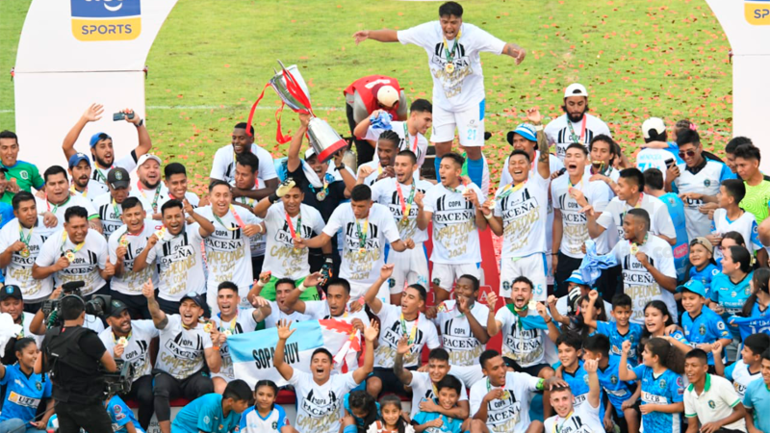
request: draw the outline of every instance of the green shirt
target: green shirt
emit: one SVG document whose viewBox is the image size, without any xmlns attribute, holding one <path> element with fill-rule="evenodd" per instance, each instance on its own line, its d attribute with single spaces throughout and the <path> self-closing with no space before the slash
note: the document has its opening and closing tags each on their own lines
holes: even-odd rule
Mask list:
<svg viewBox="0 0 770 433">
<path fill-rule="evenodd" d="M 762 223 L 762 221 L 768 217 L 769 211 L 768 207 L 770 204 L 770 180 L 763 179 L 761 183 L 755 186 L 751 186 L 746 182 L 744 182 L 746 193 L 740 205 L 744 210 L 753 214 L 758 225 Z"/>
<path fill-rule="evenodd" d="M 6 203 L 12 206 L 12 202 L 14 195 L 13 193 L 6 191 L 5 191 L 0 199 L 1 204 L 2 203 Z"/>
<path fill-rule="evenodd" d="M 37 191 L 41 189 L 45 183 L 39 172 L 37 167 L 33 164 L 18 159 L 16 164 L 10 167 L 5 167 L 9 170 L 6 176 L 8 180 L 15 179 L 17 184 L 22 191 L 32 192 L 30 188 L 34 187 Z"/>
</svg>

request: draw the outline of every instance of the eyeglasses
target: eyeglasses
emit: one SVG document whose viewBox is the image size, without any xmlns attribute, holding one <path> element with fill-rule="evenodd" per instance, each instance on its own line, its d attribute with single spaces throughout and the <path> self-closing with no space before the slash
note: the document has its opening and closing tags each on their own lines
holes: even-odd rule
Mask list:
<svg viewBox="0 0 770 433">
<path fill-rule="evenodd" d="M 689 150 L 685 151 L 679 151 L 679 154 L 680 158 L 684 158 L 685 156 L 692 157 L 695 155 L 696 151 L 694 150 Z"/>
</svg>

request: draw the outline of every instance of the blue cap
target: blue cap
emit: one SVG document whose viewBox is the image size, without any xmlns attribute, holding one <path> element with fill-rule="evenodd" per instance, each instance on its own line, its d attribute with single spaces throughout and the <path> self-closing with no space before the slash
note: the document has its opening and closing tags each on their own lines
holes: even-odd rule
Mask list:
<svg viewBox="0 0 770 433">
<path fill-rule="evenodd" d="M 98 142 L 98 141 L 106 139 L 113 139 L 108 134 L 101 132 L 100 132 L 91 136 L 90 141 L 90 147 L 93 148 Z"/>
<path fill-rule="evenodd" d="M 513 134 L 517 134 L 521 136 L 527 140 L 537 142 L 536 134 L 536 130 L 534 126 L 530 124 L 525 123 L 517 126 L 515 130 L 511 131 L 507 134 L 507 140 L 509 144 L 513 145 Z"/>
<path fill-rule="evenodd" d="M 76 166 L 82 161 L 86 161 L 90 168 L 91 164 L 89 157 L 85 154 L 81 153 L 76 153 L 69 158 L 69 168 L 75 167 Z"/>
<path fill-rule="evenodd" d="M 582 274 L 580 270 L 574 270 L 571 274 L 569 278 L 564 282 L 569 283 L 571 282 L 580 285 L 586 285 L 582 278 Z"/>
<path fill-rule="evenodd" d="M 697 280 L 692 279 L 684 284 L 677 287 L 677 291 L 682 291 L 686 290 L 699 295 L 705 298 L 706 296 L 706 288 L 701 282 Z"/>
</svg>

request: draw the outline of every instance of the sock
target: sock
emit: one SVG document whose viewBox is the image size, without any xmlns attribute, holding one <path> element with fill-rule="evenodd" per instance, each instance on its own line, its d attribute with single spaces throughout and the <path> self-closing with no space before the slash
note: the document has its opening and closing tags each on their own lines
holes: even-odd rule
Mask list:
<svg viewBox="0 0 770 433">
<path fill-rule="evenodd" d="M 469 158 L 466 160 L 468 175 L 472 182 L 480 188 L 482 187 L 484 161 L 483 157 L 477 160 L 472 160 Z"/>
<path fill-rule="evenodd" d="M 440 183 L 441 179 L 440 177 L 439 170 L 440 164 L 442 157 L 436 156 L 435 155 L 434 162 L 435 172 L 436 176 L 436 180 Z"/>
</svg>

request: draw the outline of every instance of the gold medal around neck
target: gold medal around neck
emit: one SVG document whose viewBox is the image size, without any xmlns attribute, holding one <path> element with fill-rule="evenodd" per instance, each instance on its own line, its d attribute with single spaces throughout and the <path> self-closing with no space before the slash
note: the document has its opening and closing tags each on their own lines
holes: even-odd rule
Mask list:
<svg viewBox="0 0 770 433">
<path fill-rule="evenodd" d="M 72 250 L 68 250 L 65 254 L 66 259 L 71 263 L 75 260 L 75 254 Z"/>
<path fill-rule="evenodd" d="M 123 235 L 122 235 L 119 241 L 119 245 L 123 247 L 127 247 L 129 245 L 129 241 L 126 234 L 125 234 Z"/>
<path fill-rule="evenodd" d="M 639 251 L 639 247 L 637 244 L 633 243 L 630 248 L 630 253 L 635 256 Z"/>
<path fill-rule="evenodd" d="M 21 250 L 19 252 L 20 256 L 24 258 L 28 258 L 30 256 L 30 252 L 29 248 L 25 245 L 25 247 Z"/>
<path fill-rule="evenodd" d="M 325 191 L 323 189 L 316 194 L 317 201 L 324 201 L 327 195 Z"/>
<path fill-rule="evenodd" d="M 214 325 L 210 322 L 206 322 L 203 328 L 204 332 L 209 333 L 211 333 L 214 329 Z"/>
<path fill-rule="evenodd" d="M 455 68 L 454 64 L 450 62 L 448 62 L 445 67 L 445 71 L 447 74 L 451 74 L 454 72 Z"/>
<path fill-rule="evenodd" d="M 117 344 L 121 346 L 126 347 L 128 343 L 128 341 L 126 337 L 120 337 L 118 340 Z"/>
<path fill-rule="evenodd" d="M 155 232 L 155 234 L 158 239 L 159 240 L 163 240 L 164 237 L 166 232 L 166 228 L 164 225 L 163 227 Z"/>
<path fill-rule="evenodd" d="M 230 335 L 231 337 L 232 333 L 229 329 L 224 331 L 224 335 L 229 337 Z"/>
</svg>

